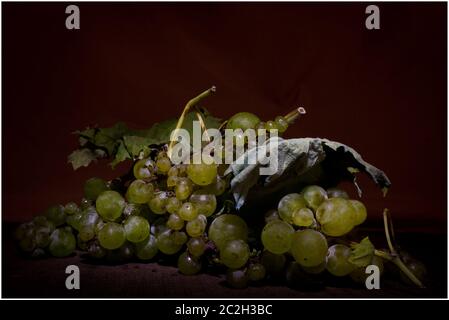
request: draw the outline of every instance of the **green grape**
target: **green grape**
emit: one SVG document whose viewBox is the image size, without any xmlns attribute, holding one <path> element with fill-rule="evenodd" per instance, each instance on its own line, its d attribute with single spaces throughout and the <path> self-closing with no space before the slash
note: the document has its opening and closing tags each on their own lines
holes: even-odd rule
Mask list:
<svg viewBox="0 0 449 320">
<path fill-rule="evenodd" d="M 255 115 L 251 113 L 247 112 L 241 112 L 232 116 L 228 121 L 226 127 L 226 129 L 233 129 L 231 130 L 241 129 L 244 131 L 247 129 L 254 129 L 256 126 L 260 121 L 260 119 Z"/>
<path fill-rule="evenodd" d="M 106 182 L 102 179 L 94 177 L 89 179 L 85 182 L 84 188 L 84 192 L 85 198 L 95 201 L 99 195 L 108 189 Z"/>
<path fill-rule="evenodd" d="M 229 268 L 236 269 L 243 267 L 249 259 L 250 251 L 248 244 L 242 240 L 233 240 L 226 243 L 220 250 L 220 260 L 223 264 Z"/>
<path fill-rule="evenodd" d="M 169 230 L 168 230 L 161 233 L 157 236 L 157 246 L 159 250 L 160 251 L 165 254 L 170 255 L 177 253 L 182 248 L 183 244 L 180 240 L 175 238 L 180 237 L 180 233 L 173 232 Z"/>
<path fill-rule="evenodd" d="M 80 209 L 83 210 L 87 209 L 89 207 L 93 206 L 94 202 L 95 201 L 89 200 L 91 199 L 82 198 L 80 202 Z"/>
<path fill-rule="evenodd" d="M 97 212 L 95 211 L 91 211 L 84 214 L 80 221 L 79 228 L 79 236 L 81 240 L 85 242 L 90 240 L 94 238 L 95 234 L 95 227 L 98 222 L 100 218 Z"/>
<path fill-rule="evenodd" d="M 182 205 L 182 202 L 178 199 L 175 197 L 170 197 L 167 199 L 166 210 L 171 214 L 177 214 L 179 210 L 179 209 Z"/>
<path fill-rule="evenodd" d="M 84 216 L 82 212 L 79 212 L 72 215 L 67 216 L 66 220 L 67 224 L 76 230 L 79 231 L 80 227 L 80 224 L 83 217 Z"/>
<path fill-rule="evenodd" d="M 20 240 L 24 238 L 28 230 L 32 230 L 33 228 L 33 224 L 31 223 L 23 223 L 19 225 L 19 226 L 14 232 L 14 236 L 15 240 Z"/>
<path fill-rule="evenodd" d="M 366 220 L 367 216 L 367 210 L 363 203 L 357 200 L 348 200 L 354 209 L 355 214 L 354 219 L 354 225 L 359 225 L 363 223 Z"/>
<path fill-rule="evenodd" d="M 174 176 L 168 176 L 167 180 L 166 181 L 167 187 L 170 188 L 175 187 L 179 178 L 180 177 Z"/>
<path fill-rule="evenodd" d="M 188 254 L 188 252 L 184 252 L 179 256 L 177 265 L 180 272 L 185 275 L 192 275 L 196 274 L 201 271 L 202 266 L 200 260 Z"/>
<path fill-rule="evenodd" d="M 193 191 L 193 185 L 189 178 L 178 178 L 175 188 L 175 192 L 176 196 L 179 200 L 186 200 L 190 195 Z"/>
<path fill-rule="evenodd" d="M 317 266 L 325 261 L 328 249 L 327 239 L 319 232 L 314 230 L 306 229 L 301 231 L 297 231 L 293 236 L 292 246 L 291 249 L 291 253 L 296 261 L 302 266 L 308 267 Z"/>
<path fill-rule="evenodd" d="M 186 224 L 186 230 L 187 234 L 191 237 L 197 237 L 201 236 L 204 232 L 206 228 L 207 220 L 205 216 L 203 215 L 198 215 L 198 217 L 190 221 Z"/>
<path fill-rule="evenodd" d="M 343 190 L 336 188 L 329 188 L 331 189 L 327 189 L 327 194 L 329 199 L 332 198 L 338 198 L 349 199 L 349 195 Z"/>
<path fill-rule="evenodd" d="M 50 236 L 52 231 L 44 227 L 37 227 L 35 231 L 35 240 L 36 246 L 40 248 L 44 248 L 48 246 L 51 240 Z"/>
<path fill-rule="evenodd" d="M 64 207 L 60 205 L 54 205 L 56 206 L 49 207 L 46 212 L 45 214 L 46 218 L 52 222 L 53 222 L 56 227 L 60 226 L 65 223 L 66 217 L 65 213 L 64 212 Z"/>
<path fill-rule="evenodd" d="M 67 215 L 72 215 L 79 212 L 80 210 L 80 209 L 77 204 L 73 202 L 68 202 L 64 207 L 64 213 Z"/>
<path fill-rule="evenodd" d="M 172 166 L 171 162 L 169 158 L 165 156 L 164 156 L 157 158 L 156 164 L 157 170 L 159 174 L 164 174 L 165 176 Z"/>
<path fill-rule="evenodd" d="M 264 218 L 265 224 L 266 224 L 274 220 L 280 220 L 279 214 L 278 214 L 277 210 L 273 209 L 266 212 Z"/>
<path fill-rule="evenodd" d="M 134 257 L 135 251 L 133 244 L 132 244 L 129 242 L 125 242 L 119 249 L 115 249 L 117 250 L 121 261 L 126 261 L 130 260 Z"/>
<path fill-rule="evenodd" d="M 216 196 L 222 195 L 226 190 L 228 186 L 228 183 L 226 179 L 220 178 L 217 174 L 217 178 L 216 181 L 206 186 L 200 190 L 200 193 L 207 194 L 212 194 Z"/>
<path fill-rule="evenodd" d="M 76 247 L 77 242 L 74 236 L 70 230 L 70 226 L 69 228 L 60 228 L 53 231 L 50 237 L 49 251 L 53 256 L 58 257 L 64 257 L 69 255 L 73 253 Z"/>
<path fill-rule="evenodd" d="M 247 287 L 249 278 L 248 277 L 247 273 L 243 270 L 238 270 L 228 269 L 227 273 L 226 274 L 226 280 L 229 285 L 234 288 L 238 288 L 239 289 Z"/>
<path fill-rule="evenodd" d="M 179 175 L 180 169 L 179 171 L 179 166 L 175 165 L 175 166 L 170 167 L 169 171 L 167 173 L 168 177 L 177 177 Z"/>
<path fill-rule="evenodd" d="M 51 233 L 55 229 L 55 225 L 52 221 L 48 220 L 45 216 L 37 216 L 33 219 L 32 224 L 33 226 L 37 228 L 44 228 L 47 233 Z"/>
<path fill-rule="evenodd" d="M 188 239 L 188 237 L 185 232 L 181 231 L 174 231 L 172 234 L 173 239 L 174 243 L 179 244 L 177 245 L 182 245 L 186 243 Z"/>
<path fill-rule="evenodd" d="M 133 172 L 136 179 L 147 179 L 151 177 L 155 171 L 155 164 L 152 160 L 148 158 L 149 159 L 142 159 L 136 162 L 133 168 Z"/>
<path fill-rule="evenodd" d="M 179 209 L 178 211 L 178 215 L 185 221 L 191 221 L 197 217 L 198 216 L 198 212 L 196 208 L 193 204 L 189 202 L 185 202 Z"/>
<path fill-rule="evenodd" d="M 101 259 L 105 257 L 107 252 L 97 241 L 90 241 L 87 245 L 87 251 L 90 257 L 97 259 Z"/>
<path fill-rule="evenodd" d="M 134 243 L 140 242 L 147 238 L 150 232 L 150 225 L 148 221 L 142 217 L 138 216 L 129 216 L 124 223 L 124 227 L 127 240 Z"/>
<path fill-rule="evenodd" d="M 208 164 L 202 163 L 200 164 L 189 164 L 187 168 L 187 174 L 190 179 L 196 184 L 201 186 L 205 186 L 210 184 L 216 181 L 217 175 L 217 164 Z"/>
<path fill-rule="evenodd" d="M 292 194 L 288 194 L 281 199 L 278 205 L 278 212 L 281 219 L 289 223 L 292 223 L 292 213 L 300 209 L 307 207 L 307 204 L 305 200 L 302 195 L 295 193 L 290 193 Z"/>
<path fill-rule="evenodd" d="M 348 261 L 348 260 L 351 255 L 351 249 L 344 245 L 340 244 L 336 244 L 328 248 L 327 259 L 327 263 L 326 268 L 332 275 L 337 276 L 345 276 L 351 273 L 355 269 L 355 265 Z"/>
<path fill-rule="evenodd" d="M 353 270 L 350 274 L 351 279 L 355 282 L 358 283 L 365 285 L 366 279 L 370 275 L 366 273 L 366 267 L 358 267 Z M 370 265 L 374 265 L 378 267 L 379 269 L 379 274 L 381 277 L 384 271 L 384 266 L 382 258 L 381 258 L 377 256 L 373 256 Z"/>
<path fill-rule="evenodd" d="M 238 239 L 242 240 L 247 241 L 248 237 L 248 228 L 244 220 L 240 217 L 236 215 L 228 214 L 222 214 L 213 220 L 209 228 L 208 235 L 210 240 L 212 240 L 219 249 L 223 247 L 229 241 Z"/>
<path fill-rule="evenodd" d="M 135 252 L 137 257 L 141 260 L 149 260 L 151 259 L 157 254 L 158 250 L 157 241 L 155 236 L 151 235 L 150 235 L 143 241 L 135 244 Z"/>
<path fill-rule="evenodd" d="M 276 122 L 270 120 L 265 123 L 265 129 L 269 131 L 270 130 L 278 130 L 278 127 Z"/>
<path fill-rule="evenodd" d="M 266 270 L 264 266 L 262 264 L 258 263 L 254 263 L 249 266 L 247 272 L 249 279 L 250 280 L 255 282 L 264 279 L 266 275 Z"/>
<path fill-rule="evenodd" d="M 105 191 L 99 195 L 96 201 L 96 208 L 99 214 L 104 220 L 113 221 L 120 217 L 124 209 L 126 204 L 125 200 L 118 192 L 114 191 Z"/>
<path fill-rule="evenodd" d="M 356 215 L 354 208 L 348 200 L 340 198 L 331 198 L 331 199 L 324 201 L 316 211 L 316 217 L 318 221 L 321 225 L 322 232 L 329 236 L 337 237 L 342 236 L 351 231 L 354 226 L 354 219 Z"/>
<path fill-rule="evenodd" d="M 405 263 L 406 266 L 415 276 L 417 278 L 422 282 L 424 281 L 427 274 L 427 270 L 424 264 L 416 260 L 411 259 Z M 400 271 L 400 279 L 405 283 L 411 285 L 415 285 L 403 271 Z"/>
<path fill-rule="evenodd" d="M 202 238 L 191 238 L 187 243 L 187 247 L 189 252 L 192 256 L 199 257 L 203 255 L 206 249 L 206 244 Z"/>
<path fill-rule="evenodd" d="M 35 235 L 34 234 L 34 229 L 33 231 L 33 235 L 24 237 L 19 241 L 19 246 L 22 251 L 27 252 L 31 252 L 36 249 L 37 244 L 36 243 Z"/>
<path fill-rule="evenodd" d="M 270 274 L 276 276 L 280 274 L 284 269 L 286 261 L 286 258 L 284 254 L 274 254 L 266 250 L 262 252 L 261 258 L 261 262 L 262 264 L 265 268 L 268 274 Z"/>
<path fill-rule="evenodd" d="M 275 118 L 275 122 L 280 133 L 281 133 L 285 132 L 288 128 L 289 124 L 287 120 L 282 116 L 278 116 Z"/>
<path fill-rule="evenodd" d="M 168 199 L 167 193 L 165 192 L 159 192 L 155 194 L 155 196 L 150 200 L 149 205 L 149 207 L 153 213 L 158 214 L 162 214 L 166 213 L 166 206 Z"/>
<path fill-rule="evenodd" d="M 178 231 L 182 229 L 184 226 L 184 220 L 178 215 L 174 213 L 175 214 L 170 214 L 170 215 L 167 221 L 167 227 L 171 229 L 172 230 Z"/>
<path fill-rule="evenodd" d="M 154 189 L 153 185 L 142 180 L 134 180 L 129 186 L 126 193 L 126 199 L 131 203 L 138 204 L 142 204 L 146 203 L 150 201 L 154 194 Z"/>
<path fill-rule="evenodd" d="M 315 219 L 314 220 L 314 215 L 312 211 L 308 208 L 302 208 L 298 210 L 293 212 L 292 217 L 292 221 L 294 225 L 301 227 L 308 227 L 312 225 Z"/>
<path fill-rule="evenodd" d="M 292 238 L 295 231 L 292 226 L 284 221 L 280 220 L 273 220 L 266 225 L 262 231 L 261 235 L 261 239 L 265 249 L 273 253 L 278 254 L 282 254 L 287 252 L 290 250 L 292 242 Z"/>
<path fill-rule="evenodd" d="M 215 195 L 211 194 L 203 194 L 195 192 L 195 193 L 190 196 L 189 200 L 194 206 L 197 209 L 198 213 L 207 217 L 211 216 L 215 211 L 216 209 L 217 203 Z"/>
<path fill-rule="evenodd" d="M 307 267 L 303 266 L 301 266 L 303 270 L 307 273 L 312 274 L 319 274 L 323 272 L 326 268 L 327 263 L 325 260 L 324 262 L 316 266 Z"/>
<path fill-rule="evenodd" d="M 113 250 L 118 248 L 124 244 L 126 239 L 125 229 L 119 224 L 112 222 L 108 222 L 99 230 L 98 235 L 98 239 L 101 246 L 106 249 Z"/>
<path fill-rule="evenodd" d="M 308 207 L 314 210 L 315 210 L 320 206 L 323 201 L 327 200 L 327 195 L 326 191 L 322 188 L 318 186 L 314 185 L 307 187 L 303 189 L 301 193 L 306 202 Z"/>
</svg>

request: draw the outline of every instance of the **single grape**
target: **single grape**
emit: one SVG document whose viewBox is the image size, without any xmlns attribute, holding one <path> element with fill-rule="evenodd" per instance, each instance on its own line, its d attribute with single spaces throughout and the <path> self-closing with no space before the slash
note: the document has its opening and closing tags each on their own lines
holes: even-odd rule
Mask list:
<svg viewBox="0 0 449 320">
<path fill-rule="evenodd" d="M 303 189 L 301 193 L 306 202 L 308 207 L 314 210 L 316 210 L 326 199 L 327 201 L 327 192 L 322 188 L 318 186 L 314 185 L 307 187 Z"/>
<path fill-rule="evenodd" d="M 49 250 L 51 254 L 56 257 L 64 257 L 69 255 L 73 253 L 76 247 L 77 242 L 75 238 L 70 229 L 62 228 L 54 230 L 50 237 L 51 239 L 49 246 Z"/>
<path fill-rule="evenodd" d="M 79 212 L 80 210 L 80 209 L 77 204 L 73 202 L 68 202 L 64 207 L 64 213 L 67 215 L 72 215 Z"/>
<path fill-rule="evenodd" d="M 124 227 L 127 240 L 131 242 L 136 243 L 140 242 L 147 238 L 150 232 L 150 225 L 148 221 L 142 217 L 138 216 L 131 216 L 125 220 Z"/>
<path fill-rule="evenodd" d="M 189 164 L 187 168 L 187 174 L 190 179 L 196 184 L 201 186 L 205 186 L 210 184 L 216 181 L 217 175 L 217 164 L 208 164 L 202 163 L 200 164 Z"/>
<path fill-rule="evenodd" d="M 298 210 L 293 212 L 292 217 L 292 221 L 294 225 L 301 227 L 308 227 L 312 225 L 314 221 L 314 216 L 313 211 L 308 208 L 302 208 Z"/>
<path fill-rule="evenodd" d="M 35 240 L 37 247 L 42 248 L 44 248 L 48 246 L 51 240 L 50 236 L 53 231 L 54 230 L 51 231 L 48 229 L 44 227 L 37 227 L 35 231 Z"/>
<path fill-rule="evenodd" d="M 179 256 L 177 265 L 179 270 L 182 274 L 188 275 L 192 275 L 196 274 L 201 271 L 202 266 L 200 260 L 190 255 L 189 254 L 188 252 L 184 252 Z"/>
<path fill-rule="evenodd" d="M 170 167 L 169 171 L 167 173 L 168 177 L 178 177 L 179 173 L 180 173 L 179 166 L 177 165 Z"/>
<path fill-rule="evenodd" d="M 67 224 L 76 230 L 79 231 L 81 221 L 84 215 L 82 212 L 79 212 L 72 215 L 67 216 L 66 220 Z"/>
<path fill-rule="evenodd" d="M 21 223 L 18 228 L 15 230 L 14 235 L 15 240 L 19 240 L 19 241 L 24 238 L 28 230 L 33 229 L 33 224 L 31 223 Z"/>
<path fill-rule="evenodd" d="M 89 207 L 93 206 L 94 202 L 95 201 L 89 200 L 91 199 L 82 198 L 80 202 L 80 209 L 83 210 L 84 210 Z"/>
<path fill-rule="evenodd" d="M 141 260 L 149 260 L 151 259 L 157 254 L 158 250 L 157 241 L 155 236 L 151 235 L 149 235 L 146 239 L 141 242 L 135 244 L 135 252 L 137 257 Z"/>
<path fill-rule="evenodd" d="M 209 228 L 208 235 L 210 240 L 212 240 L 219 249 L 225 245 L 228 241 L 235 240 L 239 239 L 247 242 L 248 236 L 248 228 L 244 220 L 240 217 L 236 215 L 228 214 L 222 214 L 213 220 Z"/>
<path fill-rule="evenodd" d="M 118 192 L 114 191 L 105 191 L 99 195 L 96 201 L 96 208 L 99 214 L 104 220 L 113 221 L 120 217 L 124 209 L 126 204 L 125 200 Z"/>
<path fill-rule="evenodd" d="M 102 179 L 94 177 L 89 179 L 85 182 L 84 188 L 84 192 L 85 198 L 95 201 L 99 195 L 108 189 L 106 182 Z"/>
<path fill-rule="evenodd" d="M 151 177 L 155 171 L 155 162 L 150 159 L 142 159 L 138 161 L 137 161 L 134 166 L 133 168 L 133 172 L 136 179 L 147 179 Z"/>
<path fill-rule="evenodd" d="M 179 178 L 180 177 L 174 176 L 168 176 L 166 183 L 168 188 L 170 188 L 175 187 Z"/>
<path fill-rule="evenodd" d="M 156 162 L 157 172 L 160 174 L 164 174 L 165 176 L 172 166 L 171 162 L 169 158 L 165 156 L 158 158 Z"/>
<path fill-rule="evenodd" d="M 82 241 L 86 242 L 94 238 L 95 234 L 95 227 L 100 218 L 97 212 L 95 211 L 91 211 L 84 214 L 80 221 L 79 228 L 79 236 Z"/>
<path fill-rule="evenodd" d="M 351 231 L 354 226 L 354 219 L 356 215 L 354 208 L 348 200 L 340 198 L 331 198 L 331 199 L 324 201 L 316 211 L 316 217 L 318 221 L 321 225 L 322 232 L 329 236 L 337 237 L 342 236 Z"/>
<path fill-rule="evenodd" d="M 270 130 L 278 130 L 278 127 L 276 122 L 270 120 L 265 123 L 265 129 L 269 131 Z"/>
<path fill-rule="evenodd" d="M 278 205 L 278 212 L 281 219 L 289 223 L 292 223 L 292 213 L 302 208 L 306 208 L 307 204 L 305 200 L 302 195 L 295 193 L 290 193 L 292 194 L 288 194 L 281 199 Z"/>
<path fill-rule="evenodd" d="M 131 203 L 138 204 L 142 204 L 146 203 L 150 201 L 154 194 L 154 189 L 153 185 L 142 180 L 134 180 L 129 186 L 126 193 L 126 199 Z"/>
<path fill-rule="evenodd" d="M 87 251 L 90 257 L 97 259 L 101 259 L 105 257 L 107 252 L 97 241 L 92 241 L 88 243 L 87 247 Z"/>
<path fill-rule="evenodd" d="M 171 229 L 176 231 L 181 230 L 184 226 L 184 221 L 179 215 L 175 214 L 171 214 L 168 219 L 167 222 L 167 227 Z"/>
<path fill-rule="evenodd" d="M 282 116 L 278 116 L 275 118 L 275 122 L 280 133 L 281 133 L 285 132 L 288 128 L 289 124 L 287 120 Z"/>
<path fill-rule="evenodd" d="M 226 266 L 233 269 L 237 269 L 243 267 L 246 263 L 248 261 L 250 252 L 248 244 L 242 240 L 233 240 L 226 243 L 220 250 L 220 261 Z"/>
<path fill-rule="evenodd" d="M 247 287 L 248 281 L 249 280 L 248 276 L 244 270 L 238 270 L 228 269 L 227 273 L 226 274 L 226 280 L 229 285 L 234 288 L 243 288 Z"/>
<path fill-rule="evenodd" d="M 65 223 L 66 217 L 65 213 L 64 212 L 64 207 L 60 205 L 54 205 L 56 206 L 49 207 L 46 212 L 45 215 L 47 219 L 53 222 L 56 227 L 60 226 Z"/>
<path fill-rule="evenodd" d="M 99 230 L 98 235 L 98 239 L 101 246 L 106 249 L 113 250 L 118 248 L 123 245 L 126 239 L 125 229 L 119 224 L 112 222 L 108 222 Z"/>
<path fill-rule="evenodd" d="M 178 178 L 175 188 L 175 192 L 176 196 L 179 200 L 185 200 L 190 196 L 193 191 L 193 185 L 191 180 L 187 178 Z"/>
<path fill-rule="evenodd" d="M 261 262 L 262 264 L 265 268 L 268 274 L 270 274 L 274 276 L 279 276 L 282 272 L 284 269 L 286 262 L 286 258 L 284 254 L 274 254 L 266 250 L 262 252 L 261 258 Z"/>
<path fill-rule="evenodd" d="M 37 246 L 36 241 L 34 234 L 33 235 L 32 237 L 26 237 L 22 238 L 19 242 L 19 246 L 22 251 L 27 252 L 31 252 L 35 250 Z"/>
<path fill-rule="evenodd" d="M 169 197 L 167 200 L 166 206 L 166 210 L 170 213 L 173 214 L 177 214 L 179 210 L 179 209 L 182 205 L 182 203 L 178 198 L 174 197 Z"/>
<path fill-rule="evenodd" d="M 254 263 L 249 265 L 247 272 L 249 279 L 250 280 L 255 282 L 264 279 L 266 275 L 266 270 L 264 266 L 262 264 L 258 263 Z"/>
<path fill-rule="evenodd" d="M 231 130 L 241 129 L 244 131 L 247 129 L 253 129 L 255 128 L 257 124 L 259 124 L 260 120 L 257 116 L 251 113 L 247 112 L 241 112 L 232 116 L 228 121 L 226 127 L 226 129 L 233 129 Z"/>
<path fill-rule="evenodd" d="M 157 246 L 160 251 L 165 254 L 170 255 L 177 253 L 182 247 L 184 245 L 179 243 L 181 241 L 177 241 L 175 233 L 170 230 L 168 230 L 161 233 L 157 236 Z"/>
<path fill-rule="evenodd" d="M 325 261 L 328 249 L 327 239 L 319 232 L 314 230 L 308 229 L 304 229 L 306 230 L 297 231 L 293 236 L 291 251 L 291 253 L 296 261 L 302 266 L 308 267 L 317 266 Z"/>
<path fill-rule="evenodd" d="M 187 247 L 189 252 L 192 256 L 199 257 L 203 255 L 206 249 L 206 244 L 202 238 L 191 238 L 187 243 Z"/>
<path fill-rule="evenodd" d="M 215 195 L 211 194 L 204 194 L 196 193 L 196 192 L 190 196 L 189 200 L 194 206 L 197 209 L 198 213 L 207 217 L 211 215 L 215 212 L 217 204 L 216 198 Z"/>
<path fill-rule="evenodd" d="M 201 189 L 200 193 L 207 194 L 212 194 L 216 196 L 222 195 L 226 190 L 228 186 L 228 183 L 226 179 L 220 178 L 217 174 L 217 177 L 215 181 Z"/>
<path fill-rule="evenodd" d="M 344 245 L 340 244 L 336 244 L 328 248 L 327 259 L 327 263 L 326 268 L 332 275 L 337 276 L 345 276 L 351 273 L 355 269 L 355 265 L 348 261 L 351 255 L 351 249 Z"/>
<path fill-rule="evenodd" d="M 196 218 L 186 223 L 186 230 L 187 234 L 191 237 L 198 237 L 202 235 L 206 229 L 207 221 L 206 217 L 203 215 L 199 215 Z"/>
<path fill-rule="evenodd" d="M 185 221 L 191 221 L 195 219 L 198 216 L 198 212 L 196 208 L 193 204 L 189 202 L 185 202 L 179 209 L 178 211 L 178 215 Z"/>
<path fill-rule="evenodd" d="M 327 189 L 327 194 L 329 199 L 332 198 L 338 198 L 349 199 L 349 195 L 343 190 L 336 188 L 329 188 L 331 189 Z"/>
<path fill-rule="evenodd" d="M 422 282 L 424 281 L 427 274 L 427 270 L 424 264 L 416 260 L 410 260 L 405 263 L 406 266 L 415 276 L 417 278 Z M 403 271 L 400 271 L 400 279 L 405 283 L 411 285 L 415 285 Z"/>
<path fill-rule="evenodd" d="M 172 233 L 172 237 L 175 244 L 182 245 L 186 243 L 188 239 L 188 237 L 185 232 L 181 231 L 175 231 Z"/>
<path fill-rule="evenodd" d="M 366 220 L 367 216 L 367 210 L 363 203 L 357 200 L 348 200 L 354 209 L 355 214 L 354 219 L 354 225 L 359 225 L 363 223 Z"/>
<path fill-rule="evenodd" d="M 266 225 L 262 231 L 261 235 L 261 239 L 265 249 L 273 253 L 278 254 L 282 254 L 287 252 L 290 250 L 292 242 L 292 238 L 295 231 L 292 226 L 284 221 L 280 220 L 273 220 Z"/>
<path fill-rule="evenodd" d="M 168 196 L 167 193 L 162 191 L 155 194 L 155 196 L 151 199 L 149 203 L 149 207 L 153 213 L 158 214 L 162 214 L 166 213 L 166 205 L 168 200 Z"/>
</svg>

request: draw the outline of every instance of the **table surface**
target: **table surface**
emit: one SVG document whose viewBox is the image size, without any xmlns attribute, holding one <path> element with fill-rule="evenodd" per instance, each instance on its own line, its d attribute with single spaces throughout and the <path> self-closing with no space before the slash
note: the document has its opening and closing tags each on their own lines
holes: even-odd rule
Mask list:
<svg viewBox="0 0 449 320">
<path fill-rule="evenodd" d="M 447 293 L 446 288 L 446 273 L 445 236 L 425 235 L 407 235 L 407 243 L 418 251 L 428 248 L 431 243 L 434 249 L 433 254 L 429 254 L 424 261 L 432 276 L 427 289 L 419 289 L 404 285 L 395 279 L 382 279 L 380 290 L 370 290 L 352 285 L 347 281 L 332 283 L 316 291 L 292 289 L 282 284 L 267 283 L 242 289 L 234 289 L 227 286 L 223 275 L 206 273 L 190 276 L 181 275 L 173 264 L 156 262 L 144 263 L 134 262 L 116 265 L 99 264 L 83 257 L 81 252 L 65 258 L 28 259 L 20 255 L 12 240 L 8 239 L 3 242 L 3 298 L 20 297 L 51 297 L 74 298 L 88 297 L 121 298 L 234 298 L 391 298 L 418 298 L 445 297 Z M 68 265 L 77 265 L 80 270 L 80 290 L 68 290 L 65 286 L 66 275 L 65 270 Z M 420 238 L 418 245 L 411 240 Z"/>
</svg>

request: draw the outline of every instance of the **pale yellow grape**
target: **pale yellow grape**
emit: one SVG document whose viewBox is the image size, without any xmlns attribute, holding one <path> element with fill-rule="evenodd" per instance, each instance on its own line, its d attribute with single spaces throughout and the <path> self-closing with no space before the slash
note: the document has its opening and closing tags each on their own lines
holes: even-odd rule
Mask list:
<svg viewBox="0 0 449 320">
<path fill-rule="evenodd" d="M 321 225 L 321 229 L 326 235 L 336 237 L 342 236 L 346 234 L 351 231 L 354 226 L 354 219 L 356 215 L 354 208 L 348 200 L 341 198 L 331 198 L 322 203 L 316 212 L 316 217 L 318 221 Z"/>
<path fill-rule="evenodd" d="M 281 199 L 278 206 L 278 212 L 281 219 L 289 223 L 292 223 L 292 213 L 302 208 L 306 208 L 307 204 L 303 196 L 297 193 L 290 193 L 292 194 L 288 194 Z"/>
<path fill-rule="evenodd" d="M 310 267 L 317 266 L 321 264 L 325 261 L 328 249 L 327 241 L 325 237 L 319 232 L 314 230 L 308 229 L 297 231 L 293 236 L 291 249 L 290 251 L 297 263 L 305 267 Z"/>
<path fill-rule="evenodd" d="M 359 225 L 363 223 L 366 220 L 367 216 L 367 210 L 363 203 L 357 200 L 349 200 L 350 204 L 353 206 L 355 214 L 354 219 L 354 225 Z"/>
<path fill-rule="evenodd" d="M 302 208 L 292 213 L 292 221 L 294 225 L 302 227 L 308 227 L 312 225 L 314 221 L 314 216 L 313 211 L 308 208 Z"/>
</svg>

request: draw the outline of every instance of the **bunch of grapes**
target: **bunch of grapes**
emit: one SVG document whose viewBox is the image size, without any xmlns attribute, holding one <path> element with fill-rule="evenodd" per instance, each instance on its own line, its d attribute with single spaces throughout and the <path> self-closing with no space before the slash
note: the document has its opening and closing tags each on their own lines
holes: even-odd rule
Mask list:
<svg viewBox="0 0 449 320">
<path fill-rule="evenodd" d="M 240 288 L 269 279 L 283 279 L 292 284 L 327 273 L 337 277 L 349 276 L 357 282 L 363 282 L 366 277 L 364 269 L 350 262 L 351 248 L 345 237 L 355 227 L 363 223 L 367 216 L 366 207 L 359 200 L 351 200 L 346 192 L 335 188 L 326 190 L 316 185 L 308 186 L 298 193 L 287 194 L 279 201 L 278 206 L 261 215 L 261 225 L 249 228 L 245 220 L 234 209 L 224 210 L 226 201 L 230 198 L 229 176 L 225 176 L 226 165 L 208 164 L 173 164 L 168 154 L 167 145 L 161 145 L 144 158 L 136 159 L 133 164 L 131 177 L 106 182 L 99 178 L 91 178 L 84 184 L 84 197 L 79 204 L 73 202 L 49 208 L 45 214 L 19 226 L 15 233 L 20 249 L 33 257 L 40 257 L 49 254 L 56 257 L 70 256 L 78 248 L 92 258 L 115 262 L 124 262 L 132 260 L 153 261 L 162 256 L 176 256 L 179 271 L 186 275 L 194 275 L 212 265 L 225 269 L 226 278 L 230 286 Z M 257 116 L 245 112 L 234 115 L 227 123 L 228 129 L 277 129 L 281 134 L 302 112 L 301 108 L 283 117 L 278 117 L 273 121 L 261 122 Z M 374 255 L 369 263 L 376 265 L 383 271 L 383 259 Z"/>
</svg>

